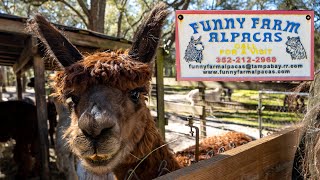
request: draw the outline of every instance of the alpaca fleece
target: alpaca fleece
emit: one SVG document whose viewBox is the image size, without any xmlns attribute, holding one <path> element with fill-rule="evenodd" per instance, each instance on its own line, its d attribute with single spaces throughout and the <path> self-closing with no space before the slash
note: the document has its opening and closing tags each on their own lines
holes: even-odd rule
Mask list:
<svg viewBox="0 0 320 180">
<path fill-rule="evenodd" d="M 65 97 L 61 100 L 65 100 L 66 96 L 71 92 L 77 87 L 81 87 L 84 92 L 87 87 L 99 84 L 115 87 L 123 91 L 126 91 L 138 88 L 143 87 L 146 92 L 149 92 L 150 86 L 150 81 L 152 77 L 152 71 L 149 65 L 137 61 L 131 60 L 127 53 L 127 52 L 118 51 L 116 52 L 102 52 L 87 56 L 83 60 L 76 63 L 66 68 L 65 71 L 58 72 L 55 77 L 54 80 L 55 95 L 59 97 Z"/>
</svg>

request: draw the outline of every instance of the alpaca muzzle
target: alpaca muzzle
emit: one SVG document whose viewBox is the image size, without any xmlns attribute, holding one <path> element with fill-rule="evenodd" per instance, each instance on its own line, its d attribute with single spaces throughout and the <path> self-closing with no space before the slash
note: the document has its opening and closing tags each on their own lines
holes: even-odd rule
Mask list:
<svg viewBox="0 0 320 180">
<path fill-rule="evenodd" d="M 89 112 L 86 110 L 80 117 L 78 121 L 78 126 L 82 131 L 85 136 L 92 138 L 98 138 L 102 133 L 105 134 L 111 133 L 112 130 L 115 125 L 114 121 L 111 120 L 111 118 L 106 118 L 104 114 L 106 113 L 104 113 L 98 112 L 94 106 L 90 112 Z"/>
</svg>

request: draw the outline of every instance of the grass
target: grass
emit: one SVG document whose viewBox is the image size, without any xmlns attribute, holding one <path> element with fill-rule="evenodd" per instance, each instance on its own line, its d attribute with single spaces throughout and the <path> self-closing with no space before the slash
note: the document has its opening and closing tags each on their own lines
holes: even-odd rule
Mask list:
<svg viewBox="0 0 320 180">
<path fill-rule="evenodd" d="M 258 120 L 258 114 L 256 110 L 237 110 L 229 108 L 218 108 L 217 106 L 211 114 L 208 113 L 208 116 L 213 116 L 217 118 L 222 121 L 236 123 L 256 127 L 259 125 Z M 281 127 L 299 122 L 302 118 L 303 114 L 298 114 L 294 112 L 289 112 L 267 111 L 262 111 L 262 121 L 263 127 L 270 128 L 281 128 Z M 246 104 L 258 105 L 259 96 L 259 92 L 255 90 L 234 90 L 231 98 L 232 102 L 238 102 Z M 285 95 L 281 94 L 262 94 L 262 105 L 283 106 Z M 167 94 L 187 94 L 190 89 L 185 87 L 165 86 L 165 90 Z"/>
<path fill-rule="evenodd" d="M 258 116 L 257 111 L 251 110 L 242 110 L 222 109 L 222 108 L 212 112 L 210 115 L 215 117 L 221 120 L 221 121 L 237 123 L 251 126 L 258 127 L 259 123 L 258 122 Z M 291 112 L 287 112 L 267 111 L 263 111 L 262 114 L 262 121 L 263 127 L 272 128 L 281 128 L 282 126 L 291 124 L 299 122 L 301 120 L 301 116 L 298 114 Z"/>
<path fill-rule="evenodd" d="M 258 91 L 254 90 L 234 90 L 234 91 L 232 95 L 232 101 L 248 104 L 252 104 L 257 105 L 259 100 L 259 95 Z M 263 94 L 262 97 L 262 103 L 263 105 L 282 106 L 284 101 L 285 95 L 283 94 Z"/>
</svg>

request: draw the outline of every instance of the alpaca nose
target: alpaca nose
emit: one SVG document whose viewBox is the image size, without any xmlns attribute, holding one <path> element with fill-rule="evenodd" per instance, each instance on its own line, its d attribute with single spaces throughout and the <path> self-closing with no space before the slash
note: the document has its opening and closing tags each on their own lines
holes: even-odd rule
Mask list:
<svg viewBox="0 0 320 180">
<path fill-rule="evenodd" d="M 105 133 L 106 133 L 110 132 L 112 128 L 115 124 L 109 119 L 111 118 L 106 118 L 102 115 L 105 114 L 100 112 L 101 111 L 97 111 L 97 107 L 96 109 L 94 106 L 90 112 L 86 112 L 81 115 L 78 122 L 78 126 L 86 136 L 94 138 L 98 137 L 102 132 Z"/>
</svg>

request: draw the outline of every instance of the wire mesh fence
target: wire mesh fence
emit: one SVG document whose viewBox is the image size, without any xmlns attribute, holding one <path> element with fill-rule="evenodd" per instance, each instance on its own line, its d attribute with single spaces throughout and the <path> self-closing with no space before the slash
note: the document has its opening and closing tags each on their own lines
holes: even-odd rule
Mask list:
<svg viewBox="0 0 320 180">
<path fill-rule="evenodd" d="M 232 124 L 260 129 L 261 134 L 257 137 L 261 137 L 289 126 L 295 124 L 301 120 L 305 111 L 308 100 L 308 93 L 283 92 L 277 91 L 238 90 L 227 90 L 223 90 L 219 97 L 209 97 L 210 95 L 206 94 L 205 103 L 198 101 L 191 103 L 188 101 L 189 97 L 188 96 L 192 90 L 184 89 L 183 92 L 180 88 L 175 94 L 174 89 L 170 89 L 170 94 L 165 94 L 166 107 L 165 108 L 166 113 L 172 113 L 181 116 L 193 115 L 199 119 L 205 117 L 206 121 L 216 122 L 220 124 L 219 126 L 225 126 L 222 124 Z M 204 107 L 206 110 L 204 115 L 200 113 L 200 107 Z M 211 96 L 217 96 L 216 92 L 211 94 Z"/>
</svg>

